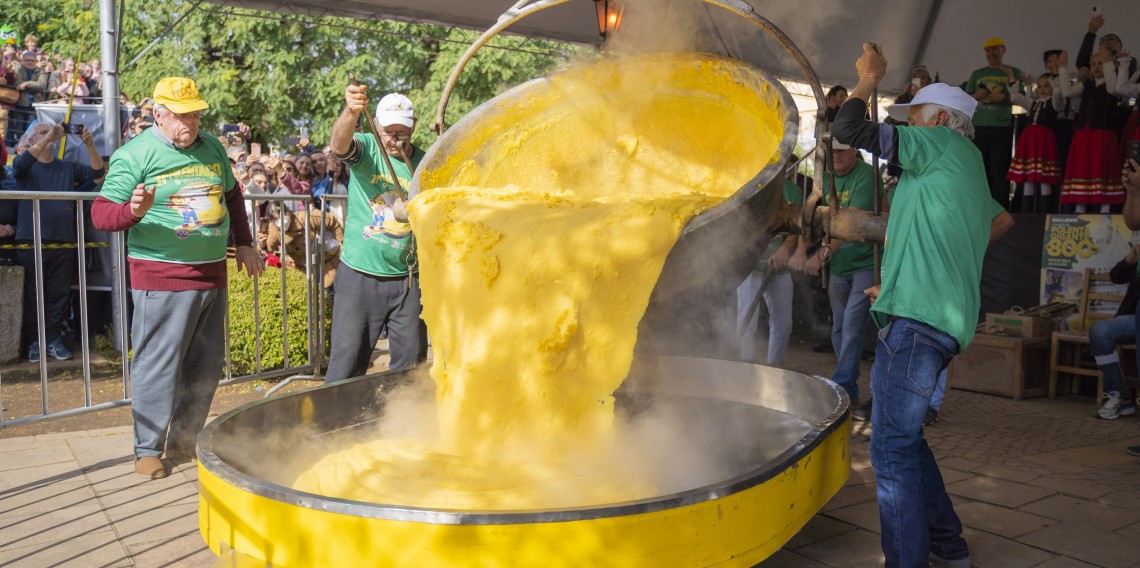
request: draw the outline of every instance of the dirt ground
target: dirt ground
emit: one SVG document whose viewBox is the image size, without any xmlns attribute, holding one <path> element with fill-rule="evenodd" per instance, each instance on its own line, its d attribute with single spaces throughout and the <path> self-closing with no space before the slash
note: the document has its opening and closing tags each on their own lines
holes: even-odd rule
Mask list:
<svg viewBox="0 0 1140 568">
<path fill-rule="evenodd" d="M 3 422 L 43 414 L 43 391 L 38 363 L 21 362 L 0 367 L 0 401 Z M 62 418 L 39 421 L 0 429 L 0 439 L 131 425 L 130 405 Z M 47 408 L 50 413 L 84 406 L 83 364 L 77 359 L 67 361 L 48 360 Z M 118 363 L 95 356 L 92 362 L 91 405 L 125 399 L 121 367 Z M 260 399 L 278 382 L 260 380 L 219 387 L 211 408 L 211 418 L 246 403 Z M 321 384 L 313 381 L 295 381 L 277 392 L 291 392 Z"/>
</svg>

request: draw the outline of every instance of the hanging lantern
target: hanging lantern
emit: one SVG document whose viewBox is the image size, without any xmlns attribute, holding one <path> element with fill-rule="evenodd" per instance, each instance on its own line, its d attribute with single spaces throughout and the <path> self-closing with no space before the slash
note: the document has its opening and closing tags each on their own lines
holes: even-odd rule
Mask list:
<svg viewBox="0 0 1140 568">
<path fill-rule="evenodd" d="M 624 10 L 617 0 L 595 0 L 595 4 L 597 15 L 599 32 L 602 38 L 606 38 L 610 32 L 611 33 L 620 27 Z"/>
</svg>

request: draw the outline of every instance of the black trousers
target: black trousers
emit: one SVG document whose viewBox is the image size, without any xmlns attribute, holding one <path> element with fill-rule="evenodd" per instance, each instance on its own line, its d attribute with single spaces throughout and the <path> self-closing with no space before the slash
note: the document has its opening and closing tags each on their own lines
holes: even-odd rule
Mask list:
<svg viewBox="0 0 1140 568">
<path fill-rule="evenodd" d="M 975 126 L 975 133 L 974 142 L 981 153 L 986 171 L 986 175 L 992 197 L 1008 211 L 1010 204 L 1010 182 L 1006 179 L 1012 156 L 1012 127 L 991 127 Z"/>
<path fill-rule="evenodd" d="M 50 249 L 43 249 L 44 316 L 45 338 L 48 343 L 61 338 L 64 324 L 69 317 L 71 305 L 70 298 L 71 287 L 76 277 L 78 264 L 76 248 Z M 24 268 L 24 311 L 22 323 L 22 332 L 28 344 L 37 341 L 36 278 L 33 250 L 18 250 L 17 263 Z"/>
<path fill-rule="evenodd" d="M 362 375 L 366 371 L 375 345 L 383 329 L 387 329 L 391 360 L 389 368 L 396 369 L 413 365 L 426 360 L 426 327 L 420 318 L 421 300 L 418 275 L 412 277 L 410 287 L 408 276 L 385 278 L 362 273 L 341 262 L 337 271 L 334 284 L 335 293 L 331 337 L 331 349 L 325 381 L 332 382 Z"/>
</svg>

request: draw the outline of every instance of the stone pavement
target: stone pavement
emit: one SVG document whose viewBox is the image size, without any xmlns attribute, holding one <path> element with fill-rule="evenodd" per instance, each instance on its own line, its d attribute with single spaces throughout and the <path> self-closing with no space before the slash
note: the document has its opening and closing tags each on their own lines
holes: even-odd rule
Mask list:
<svg viewBox="0 0 1140 568">
<path fill-rule="evenodd" d="M 1033 399 L 1018 401 L 951 389 L 944 404 L 942 420 L 926 431 L 964 525 L 976 568 L 1140 566 L 1140 460 L 1124 453 L 1125 446 L 1140 444 L 1137 416 L 1106 423 L 1093 418 L 1095 406 L 1090 398 Z M 0 567 L 75 566 L 79 567 L 160 566 L 213 567 L 221 564 L 203 544 L 197 528 L 196 468 L 182 465 L 167 480 L 147 481 L 132 473 L 130 428 L 109 429 L 0 440 Z M 762 564 L 762 568 L 881 567 L 874 473 L 869 464 L 869 427 L 856 423 L 853 439 L 853 469 L 846 487 L 782 550 Z M 835 358 L 793 344 L 787 364 L 796 371 L 827 376 Z M 866 392 L 868 371 L 865 362 L 861 388 Z"/>
</svg>

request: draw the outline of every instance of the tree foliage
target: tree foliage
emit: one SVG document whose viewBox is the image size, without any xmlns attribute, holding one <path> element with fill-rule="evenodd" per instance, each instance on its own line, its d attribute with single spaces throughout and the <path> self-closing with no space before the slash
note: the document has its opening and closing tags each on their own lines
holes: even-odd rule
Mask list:
<svg viewBox="0 0 1140 568">
<path fill-rule="evenodd" d="M 374 101 L 387 92 L 401 91 L 413 99 L 419 117 L 414 140 L 424 147 L 435 139 L 429 128 L 451 69 L 478 34 L 473 31 L 381 20 L 366 21 L 329 17 L 309 19 L 250 10 L 225 8 L 179 0 L 126 0 L 120 63 L 123 67 L 182 15 L 187 17 L 121 76 L 121 90 L 135 101 L 149 95 L 155 83 L 164 76 L 179 75 L 194 78 L 211 106 L 203 124 L 215 126 L 223 122 L 245 122 L 268 141 L 277 142 L 307 126 L 315 143 L 322 145 L 343 104 L 343 92 L 352 74 L 368 87 Z M 541 75 L 583 49 L 575 45 L 500 35 L 479 51 L 463 73 L 448 105 L 447 123 L 454 123 L 460 116 L 506 89 Z M 84 11 L 82 0 L 7 0 L 1 23 L 7 23 L 21 36 L 34 31 L 44 49 L 74 58 L 82 50 L 85 61 L 98 56 L 99 17 L 97 2 Z"/>
</svg>

